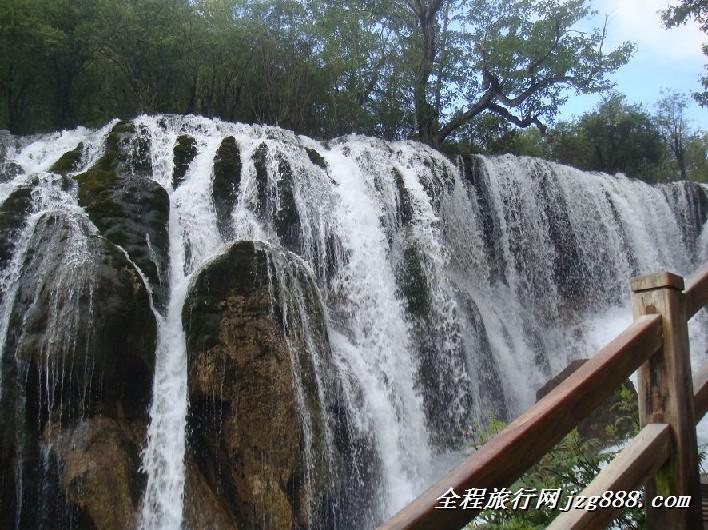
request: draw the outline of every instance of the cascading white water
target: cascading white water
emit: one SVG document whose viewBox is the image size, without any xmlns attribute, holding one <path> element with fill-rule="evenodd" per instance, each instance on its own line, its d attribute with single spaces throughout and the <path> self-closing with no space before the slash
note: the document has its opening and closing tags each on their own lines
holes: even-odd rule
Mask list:
<svg viewBox="0 0 708 530">
<path fill-rule="evenodd" d="M 708 210 L 708 191 L 698 185 L 674 184 L 654 187 L 623 177 L 589 173 L 531 158 L 475 157 L 454 161 L 415 142 L 385 142 L 355 135 L 323 143 L 272 127 L 247 126 L 194 117 L 142 116 L 133 121 L 150 141 L 151 177 L 169 193 L 169 252 L 166 303 L 160 308 L 151 418 L 141 462 L 148 476 L 139 525 L 145 529 L 177 529 L 183 525 L 188 388 L 187 359 L 182 313 L 194 277 L 235 241 L 253 240 L 298 254 L 301 268 L 308 271 L 324 310 L 336 374 L 324 371 L 308 319 L 303 284 L 275 253 L 268 269 L 287 292 L 271 293 L 272 301 L 283 309 L 288 344 L 307 462 L 331 458 L 334 434 L 324 428 L 324 455 L 314 455 L 314 431 L 301 386 L 301 358 L 292 344 L 303 343 L 315 371 L 316 392 L 323 403 L 335 384 L 343 389 L 346 417 L 356 438 L 371 440 L 378 462 L 352 461 L 351 466 L 376 466 L 380 476 L 368 487 L 369 505 L 361 527 L 371 527 L 403 506 L 436 477 L 453 456 L 468 449 L 471 435 L 492 416 L 509 419 L 533 403 L 536 389 L 573 359 L 590 355 L 632 319 L 627 306 L 629 276 L 665 268 L 687 275 L 708 255 L 708 230 L 702 230 Z M 38 214 L 51 209 L 68 210 L 84 216 L 73 192 L 62 191 L 62 179 L 46 170 L 65 152 L 84 142 L 83 170 L 101 156 L 101 142 L 113 124 L 99 131 L 81 130 L 30 139 L 6 152 L 4 160 L 18 163 L 23 172 L 0 185 L 0 207 L 16 189 L 38 176 L 30 214 L 16 238 L 12 259 L 1 268 L 0 354 L 7 334 L 13 293 Z M 215 205 L 214 159 L 225 137 L 234 137 L 242 170 L 226 228 Z M 175 143 L 182 134 L 195 139 L 196 153 L 179 185 L 173 181 Z M 706 358 L 706 316 L 702 312 L 690 325 L 695 365 Z"/>
</svg>

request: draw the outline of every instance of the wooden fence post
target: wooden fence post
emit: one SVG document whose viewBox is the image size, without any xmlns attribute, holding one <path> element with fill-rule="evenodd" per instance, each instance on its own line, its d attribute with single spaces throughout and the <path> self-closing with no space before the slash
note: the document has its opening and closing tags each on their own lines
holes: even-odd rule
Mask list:
<svg viewBox="0 0 708 530">
<path fill-rule="evenodd" d="M 647 524 L 650 530 L 692 530 L 702 528 L 701 504 L 694 406 L 684 286 L 683 278 L 672 273 L 664 272 L 633 278 L 631 282 L 634 319 L 646 314 L 662 314 L 663 346 L 652 358 L 641 366 L 638 372 L 639 413 L 641 426 L 653 423 L 666 423 L 672 427 L 673 447 L 668 461 L 646 485 Z M 690 508 L 652 508 L 651 503 L 656 495 L 691 496 Z"/>
</svg>

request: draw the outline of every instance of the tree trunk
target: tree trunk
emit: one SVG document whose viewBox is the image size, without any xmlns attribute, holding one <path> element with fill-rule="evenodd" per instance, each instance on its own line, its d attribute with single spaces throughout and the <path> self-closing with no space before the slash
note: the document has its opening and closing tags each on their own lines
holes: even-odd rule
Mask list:
<svg viewBox="0 0 708 530">
<path fill-rule="evenodd" d="M 435 14 L 441 2 L 434 2 L 428 9 L 423 7 L 416 13 L 421 32 L 422 44 L 422 53 L 416 73 L 414 92 L 416 124 L 420 141 L 437 148 L 437 114 L 439 109 L 435 109 L 428 101 L 428 91 L 432 72 L 437 51 L 436 44 L 436 33 Z"/>
</svg>

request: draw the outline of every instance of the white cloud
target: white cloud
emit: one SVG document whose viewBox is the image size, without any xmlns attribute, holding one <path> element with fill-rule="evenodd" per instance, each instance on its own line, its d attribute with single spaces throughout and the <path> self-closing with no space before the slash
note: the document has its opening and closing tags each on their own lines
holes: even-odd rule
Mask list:
<svg viewBox="0 0 708 530">
<path fill-rule="evenodd" d="M 637 44 L 638 54 L 655 56 L 675 60 L 697 60 L 702 63 L 705 58 L 702 53 L 702 45 L 708 38 L 692 20 L 681 26 L 669 30 L 665 29 L 658 11 L 666 8 L 669 3 L 665 0 L 594 0 L 593 5 L 599 12 L 599 16 L 604 19 L 605 14 L 609 15 L 608 30 L 608 40 L 611 45 L 628 40 Z"/>
</svg>

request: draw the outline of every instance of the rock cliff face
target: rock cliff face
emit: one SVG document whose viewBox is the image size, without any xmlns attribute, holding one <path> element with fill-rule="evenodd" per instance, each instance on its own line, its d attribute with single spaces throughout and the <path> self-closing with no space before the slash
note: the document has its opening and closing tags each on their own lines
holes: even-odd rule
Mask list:
<svg viewBox="0 0 708 530">
<path fill-rule="evenodd" d="M 342 412 L 341 391 L 336 382 L 322 310 L 311 279 L 296 257 L 254 242 L 241 242 L 207 265 L 193 282 L 183 314 L 188 350 L 189 411 L 188 420 L 188 471 L 185 512 L 189 527 L 196 530 L 207 524 L 212 528 L 259 528 L 265 520 L 267 528 L 287 530 L 294 528 L 345 528 L 344 513 L 332 511 L 332 502 L 339 502 L 346 477 L 342 474 L 347 448 L 343 443 L 350 434 Z"/>
<path fill-rule="evenodd" d="M 619 324 L 630 275 L 665 268 L 687 274 L 708 256 L 708 186 L 689 182 L 652 186 L 620 177 L 586 173 L 535 158 L 465 156 L 454 161 L 420 144 L 352 136 L 321 142 L 273 127 L 227 123 L 194 116 L 142 116 L 95 131 L 80 129 L 27 138 L 0 136 L 0 528 L 122 529 L 370 530 L 426 488 L 471 443 L 476 429 L 491 417 L 508 420 L 532 404 L 536 390 L 571 359 L 591 355 Z M 580 429 L 583 436 L 606 439 L 608 420 L 614 436 L 633 426 L 631 415 L 616 424 L 617 411 L 636 398 L 626 388 Z M 691 332 L 701 346 L 707 344 L 705 314 L 694 319 Z"/>
<path fill-rule="evenodd" d="M 166 294 L 168 266 L 168 235 L 169 197 L 164 188 L 150 178 L 152 172 L 149 137 L 132 123 L 120 121 L 107 136 L 103 154 L 91 168 L 76 177 L 79 186 L 78 195 L 80 205 L 85 208 L 92 221 L 106 238 L 125 249 L 136 264 L 150 281 L 157 306 L 163 306 Z"/>
<path fill-rule="evenodd" d="M 139 450 L 148 420 L 147 412 L 151 397 L 156 331 L 156 321 L 150 307 L 146 288 L 137 270 L 112 243 L 95 233 L 84 217 L 58 212 L 45 214 L 36 221 L 14 295 L 1 369 L 2 391 L 0 395 L 0 506 L 0 526 L 4 528 L 64 527 L 79 528 L 122 528 L 135 518 L 144 482 L 140 469 Z"/>
</svg>

